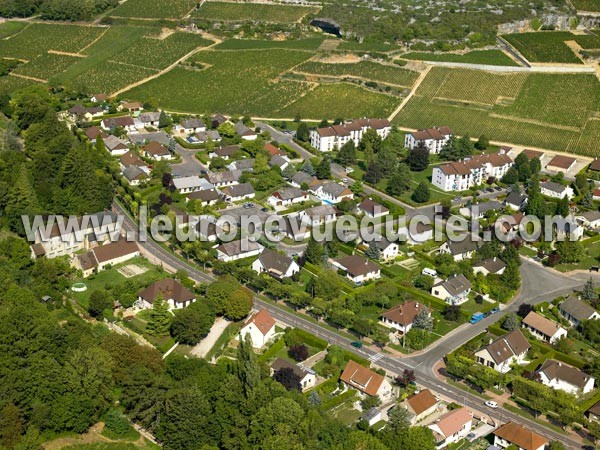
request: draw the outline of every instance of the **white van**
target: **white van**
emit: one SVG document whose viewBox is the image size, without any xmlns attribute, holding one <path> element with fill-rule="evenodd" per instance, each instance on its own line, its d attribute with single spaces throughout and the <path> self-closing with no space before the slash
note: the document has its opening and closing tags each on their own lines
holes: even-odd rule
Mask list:
<svg viewBox="0 0 600 450">
<path fill-rule="evenodd" d="M 422 270 L 422 275 L 426 275 L 435 278 L 437 277 L 437 273 L 436 270 L 429 268 L 428 269 L 427 267 Z"/>
</svg>

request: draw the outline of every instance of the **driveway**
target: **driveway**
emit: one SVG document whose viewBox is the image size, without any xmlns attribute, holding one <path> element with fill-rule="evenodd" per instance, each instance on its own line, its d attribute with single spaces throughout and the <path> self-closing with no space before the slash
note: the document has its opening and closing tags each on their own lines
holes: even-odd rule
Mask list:
<svg viewBox="0 0 600 450">
<path fill-rule="evenodd" d="M 219 316 L 215 321 L 208 334 L 205 338 L 192 349 L 190 353 L 195 356 L 202 358 L 212 349 L 216 342 L 230 323 L 229 321 Z"/>
</svg>

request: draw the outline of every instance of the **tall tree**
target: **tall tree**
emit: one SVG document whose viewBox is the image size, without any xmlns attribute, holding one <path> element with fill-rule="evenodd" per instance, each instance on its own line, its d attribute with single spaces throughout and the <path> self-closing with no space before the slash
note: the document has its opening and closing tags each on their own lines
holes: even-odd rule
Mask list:
<svg viewBox="0 0 600 450">
<path fill-rule="evenodd" d="M 240 340 L 238 347 L 237 356 L 238 377 L 243 385 L 247 397 L 258 385 L 261 379 L 261 375 L 260 367 L 253 349 L 250 334 L 246 334 L 245 338 Z"/>
<path fill-rule="evenodd" d="M 429 163 L 429 149 L 421 142 L 419 145 L 410 150 L 406 160 L 411 170 L 418 172 L 424 171 L 428 167 Z"/>
<path fill-rule="evenodd" d="M 309 175 L 314 176 L 315 174 L 315 170 L 312 165 L 310 161 L 311 160 L 305 160 L 301 167 L 301 171 L 308 174 Z"/>
<path fill-rule="evenodd" d="M 395 196 L 399 196 L 403 194 L 409 190 L 411 185 L 411 176 L 409 168 L 405 163 L 400 163 L 395 172 L 388 182 L 386 188 L 386 192 L 390 195 Z"/>
<path fill-rule="evenodd" d="M 166 112 L 161 110 L 160 112 L 159 119 L 158 127 L 161 128 L 165 128 L 171 125 L 172 123 L 171 117 L 167 115 Z"/>
<path fill-rule="evenodd" d="M 328 155 L 325 155 L 317 167 L 316 171 L 316 175 L 318 179 L 327 179 L 331 178 L 331 163 L 330 159 Z"/>
<path fill-rule="evenodd" d="M 0 443 L 5 448 L 9 449 L 13 448 L 20 439 L 23 431 L 23 426 L 19 414 L 18 408 L 12 403 L 8 403 L 0 412 Z"/>
<path fill-rule="evenodd" d="M 377 162 L 373 161 L 368 166 L 364 176 L 364 180 L 369 183 L 373 184 L 377 184 L 384 176 L 383 171 L 381 167 Z"/>
<path fill-rule="evenodd" d="M 304 142 L 308 142 L 310 137 L 310 131 L 308 126 L 305 122 L 301 122 L 298 126 L 296 133 L 296 138 L 301 141 Z"/>
<path fill-rule="evenodd" d="M 313 264 L 320 264 L 323 253 L 323 247 L 311 236 L 308 243 L 303 255 L 306 260 L 307 261 Z"/>
<path fill-rule="evenodd" d="M 356 162 L 356 150 L 355 145 L 353 140 L 350 140 L 340 147 L 339 154 L 339 159 L 341 164 L 345 166 L 351 165 Z"/>
<path fill-rule="evenodd" d="M 164 300 L 160 293 L 154 300 L 147 324 L 146 330 L 150 335 L 157 336 L 165 336 L 169 334 L 170 325 L 172 316 L 171 315 L 168 308 L 168 304 Z"/>
<path fill-rule="evenodd" d="M 40 212 L 40 208 L 36 193 L 33 188 L 29 172 L 24 164 L 21 168 L 15 184 L 9 192 L 6 199 L 5 213 L 11 227 L 15 231 L 20 234 L 24 234 L 24 227 L 21 219 L 21 215 L 33 215 Z"/>
<path fill-rule="evenodd" d="M 420 203 L 426 203 L 430 198 L 430 192 L 428 184 L 426 181 L 422 181 L 416 188 L 413 193 L 412 198 L 415 202 Z"/>
</svg>

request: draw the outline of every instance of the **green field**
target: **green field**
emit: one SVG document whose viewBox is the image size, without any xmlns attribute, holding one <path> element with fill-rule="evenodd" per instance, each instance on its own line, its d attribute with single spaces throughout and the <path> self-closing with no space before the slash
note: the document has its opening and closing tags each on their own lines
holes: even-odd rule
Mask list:
<svg viewBox="0 0 600 450">
<path fill-rule="evenodd" d="M 0 24 L 0 39 L 3 39 L 7 37 L 15 34 L 20 31 L 27 26 L 27 22 L 15 21 L 8 21 Z"/>
<path fill-rule="evenodd" d="M 174 61 L 184 56 L 196 48 L 210 45 L 212 41 L 206 40 L 195 34 L 189 33 L 175 33 L 163 39 L 159 39 L 154 37 L 145 37 L 138 40 L 124 51 L 111 59 L 116 62 L 154 69 L 163 69 L 167 67 Z"/>
<path fill-rule="evenodd" d="M 484 134 L 489 138 L 498 141 L 533 146 L 593 156 L 598 154 L 597 142 L 600 135 L 600 122 L 597 117 L 600 106 L 600 84 L 594 75 L 514 74 L 501 75 L 480 71 L 435 67 L 431 70 L 413 97 L 394 120 L 397 125 L 413 128 L 424 128 L 436 124 L 448 125 L 458 134 L 469 134 L 474 137 Z"/>
<path fill-rule="evenodd" d="M 181 18 L 190 12 L 197 4 L 197 0 L 127 0 L 113 10 L 111 16 L 126 17 L 155 18 L 173 19 L 177 19 Z"/>
<path fill-rule="evenodd" d="M 478 64 L 504 66 L 518 66 L 518 64 L 500 50 L 475 50 L 464 54 L 442 53 L 418 52 L 412 52 L 402 55 L 400 58 L 412 60 L 450 62 L 473 64 Z"/>
<path fill-rule="evenodd" d="M 220 2 L 206 1 L 200 9 L 194 12 L 195 17 L 212 20 L 229 21 L 257 21 L 277 23 L 290 23 L 300 21 L 305 15 L 318 12 L 319 8 L 293 5 L 281 5 L 250 3 L 228 2 Z"/>
<path fill-rule="evenodd" d="M 354 77 L 411 88 L 419 76 L 418 72 L 400 68 L 396 66 L 383 64 L 367 61 L 362 61 L 355 63 L 328 63 L 313 61 L 309 61 L 293 69 L 295 71 L 326 76 L 345 77 Z"/>
<path fill-rule="evenodd" d="M 313 38 L 299 39 L 278 41 L 274 40 L 258 40 L 236 39 L 227 40 L 216 46 L 215 49 L 220 50 L 242 50 L 269 49 L 274 48 L 287 49 L 308 50 L 312 51 L 317 50 L 323 41 L 323 37 L 315 37 Z"/>
<path fill-rule="evenodd" d="M 37 83 L 34 81 L 26 79 L 13 76 L 4 76 L 0 78 L 0 95 L 7 95 L 17 90 Z"/>
<path fill-rule="evenodd" d="M 106 29 L 105 27 L 87 26 L 82 26 L 67 24 L 59 24 L 33 23 L 14 37 L 0 41 L 0 56 L 5 57 L 11 57 L 25 59 L 32 59 L 50 50 L 74 53 L 78 52 L 91 43 L 103 33 Z"/>
<path fill-rule="evenodd" d="M 600 3 L 596 0 L 571 0 L 571 2 L 576 9 L 581 11 L 600 12 Z"/>
<path fill-rule="evenodd" d="M 530 62 L 549 63 L 553 62 L 558 63 L 582 64 L 582 62 L 577 56 L 564 42 L 568 40 L 576 40 L 576 36 L 568 32 L 536 32 L 534 33 L 522 33 L 505 35 L 502 37 L 513 46 Z"/>
<path fill-rule="evenodd" d="M 81 58 L 66 55 L 50 53 L 45 53 L 26 63 L 19 66 L 14 72 L 16 74 L 47 80 L 51 77 L 64 71 Z"/>
</svg>

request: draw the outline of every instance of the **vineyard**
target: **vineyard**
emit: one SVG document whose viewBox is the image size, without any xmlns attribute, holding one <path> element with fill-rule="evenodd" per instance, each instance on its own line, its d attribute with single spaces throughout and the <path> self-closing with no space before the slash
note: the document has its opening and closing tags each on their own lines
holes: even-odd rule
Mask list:
<svg viewBox="0 0 600 450">
<path fill-rule="evenodd" d="M 279 41 L 273 40 L 257 40 L 235 39 L 226 40 L 215 47 L 218 50 L 251 50 L 277 48 L 282 49 L 291 49 L 315 51 L 319 48 L 323 41 L 323 37 L 311 38 Z"/>
<path fill-rule="evenodd" d="M 527 60 L 531 62 L 548 63 L 552 62 L 561 63 L 582 64 L 582 62 L 570 48 L 565 43 L 566 40 L 577 40 L 578 37 L 568 32 L 538 32 L 534 33 L 525 33 L 504 35 L 503 38 L 516 48 Z"/>
<path fill-rule="evenodd" d="M 194 12 L 194 17 L 211 20 L 232 21 L 258 21 L 276 23 L 290 23 L 299 21 L 308 14 L 319 12 L 319 8 L 293 5 L 282 5 L 251 3 L 225 2 L 220 2 L 206 1 L 200 9 Z"/>
<path fill-rule="evenodd" d="M 66 55 L 50 53 L 45 53 L 26 63 L 19 66 L 14 72 L 16 74 L 47 80 L 53 76 L 60 74 L 81 58 Z"/>
<path fill-rule="evenodd" d="M 596 0 L 571 0 L 571 2 L 576 9 L 580 11 L 600 12 L 600 3 Z"/>
<path fill-rule="evenodd" d="M 111 15 L 121 17 L 127 17 L 177 19 L 181 18 L 190 12 L 197 4 L 197 0 L 127 0 L 112 11 Z"/>
<path fill-rule="evenodd" d="M 386 65 L 368 61 L 361 61 L 357 63 L 327 63 L 321 62 L 309 61 L 293 69 L 298 72 L 337 77 L 353 77 L 401 86 L 410 88 L 414 84 L 420 73 L 410 70 L 404 69 L 390 65 Z"/>
<path fill-rule="evenodd" d="M 453 62 L 458 63 L 477 64 L 503 66 L 517 66 L 518 64 L 500 50 L 476 50 L 463 54 L 441 53 L 417 52 L 412 52 L 399 56 L 404 59 L 426 61 Z"/>
<path fill-rule="evenodd" d="M 197 35 L 189 33 L 175 33 L 163 39 L 159 39 L 151 37 L 146 37 L 137 41 L 117 56 L 111 61 L 148 68 L 161 70 L 167 67 L 175 61 L 188 53 L 198 47 L 205 47 L 213 42 L 205 39 Z"/>
<path fill-rule="evenodd" d="M 23 88 L 37 83 L 34 81 L 22 78 L 11 76 L 4 76 L 0 78 L 0 95 L 7 95 L 15 91 Z"/>
<path fill-rule="evenodd" d="M 103 33 L 106 29 L 102 27 L 38 23 L 33 23 L 18 34 L 11 38 L 0 40 L 0 56 L 17 58 L 30 60 L 51 50 L 74 53 L 76 53 L 91 43 Z"/>
<path fill-rule="evenodd" d="M 27 26 L 27 23 L 18 21 L 7 21 L 0 24 L 0 39 L 3 39 L 7 37 L 15 34 L 20 31 Z"/>
<path fill-rule="evenodd" d="M 494 140 L 589 155 L 597 154 L 597 142 L 600 132 L 600 124 L 594 119 L 600 103 L 600 83 L 593 75 L 561 75 L 539 74 L 524 75 L 520 74 L 502 75 L 508 78 L 500 88 L 497 74 L 480 71 L 455 70 L 444 68 L 433 68 L 412 98 L 393 121 L 399 125 L 412 128 L 422 128 L 437 124 L 448 125 L 459 134 L 479 135 L 484 134 Z M 493 103 L 493 97 L 501 97 L 514 96 L 514 101 Z M 443 95 L 452 94 L 453 102 L 438 100 Z"/>
<path fill-rule="evenodd" d="M 109 61 L 101 65 L 97 65 L 84 73 L 71 80 L 72 87 L 85 93 L 103 92 L 112 93 L 140 80 L 157 73 L 158 71 L 151 69 L 143 68 L 136 66 L 125 65 Z"/>
</svg>

